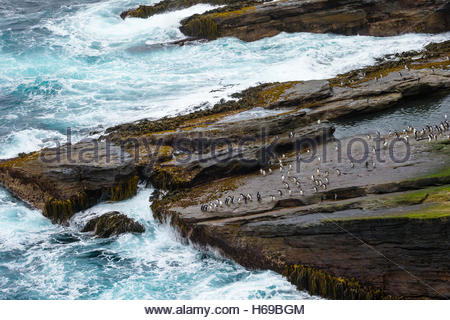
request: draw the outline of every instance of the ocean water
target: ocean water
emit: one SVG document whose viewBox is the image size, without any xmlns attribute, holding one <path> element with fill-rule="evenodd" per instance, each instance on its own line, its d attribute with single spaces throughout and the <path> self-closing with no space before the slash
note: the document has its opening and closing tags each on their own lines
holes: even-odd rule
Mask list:
<svg viewBox="0 0 450 320">
<path fill-rule="evenodd" d="M 45 139 L 64 139 L 65 128 L 72 127 L 73 140 L 81 139 L 93 130 L 100 131 L 112 125 L 144 118 L 154 118 L 188 111 L 200 103 L 213 103 L 257 82 L 320 79 L 372 63 L 383 54 L 421 48 L 429 42 L 450 39 L 450 34 L 429 35 L 421 34 L 382 38 L 356 36 L 350 37 L 304 33 L 284 34 L 250 43 L 231 38 L 179 47 L 166 44 L 184 38 L 178 29 L 180 19 L 214 8 L 207 4 L 155 16 L 149 19 L 121 19 L 118 14 L 125 9 L 157 0 L 30 0 L 26 1 L 2 0 L 0 4 L 0 158 L 7 158 L 47 146 Z M 156 224 L 153 220 L 148 201 L 151 189 L 142 187 L 137 196 L 121 203 L 101 204 L 75 216 L 68 227 L 53 225 L 38 211 L 11 197 L 6 190 L 0 188 L 0 299 L 68 299 L 72 298 L 109 299 L 287 299 L 314 298 L 296 289 L 278 274 L 266 271 L 250 271 L 211 251 L 203 251 L 181 243 L 169 226 Z M 78 232 L 89 216 L 111 210 L 119 210 L 143 223 L 147 230 L 143 235 L 125 235 L 109 240 L 94 239 Z"/>
</svg>

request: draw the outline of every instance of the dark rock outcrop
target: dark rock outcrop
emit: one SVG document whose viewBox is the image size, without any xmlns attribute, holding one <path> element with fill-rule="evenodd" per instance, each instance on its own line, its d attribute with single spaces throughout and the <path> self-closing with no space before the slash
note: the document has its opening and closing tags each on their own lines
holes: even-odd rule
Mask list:
<svg viewBox="0 0 450 320">
<path fill-rule="evenodd" d="M 195 15 L 182 21 L 181 31 L 186 35 L 198 38 L 213 39 L 221 37 L 236 37 L 245 41 L 254 41 L 266 37 L 273 36 L 281 32 L 300 32 L 333 33 L 348 35 L 355 35 L 390 36 L 415 32 L 436 33 L 448 31 L 450 27 L 450 6 L 448 1 L 442 0 L 397 0 L 393 1 L 379 0 L 360 1 L 350 0 L 335 1 L 331 0 L 286 0 L 254 5 L 242 5 L 239 9 L 226 7 L 199 15 Z"/>
<path fill-rule="evenodd" d="M 301 183 L 304 194 L 300 194 L 294 183 L 288 179 L 293 194 L 288 194 L 280 179 L 281 174 L 274 167 L 271 175 L 249 174 L 215 181 L 204 185 L 170 194 L 153 202 L 152 207 L 155 218 L 161 221 L 169 220 L 182 236 L 199 245 L 213 247 L 246 267 L 261 269 L 271 269 L 284 275 L 301 289 L 326 297 L 336 299 L 429 298 L 450 298 L 448 241 L 450 197 L 449 153 L 424 141 L 412 141 L 410 146 L 413 157 L 401 166 L 390 160 L 368 170 L 364 164 L 358 164 L 352 168 L 344 154 L 341 162 L 337 162 L 334 142 L 328 143 L 325 162 L 302 163 L 301 172 L 291 172 Z M 328 171 L 329 184 L 326 191 L 314 192 L 310 175 L 314 173 L 318 165 L 323 173 Z M 251 193 L 254 199 L 225 206 L 225 197 Z M 221 198 L 222 204 L 201 211 L 201 205 L 211 203 Z M 296 161 L 294 156 L 284 159 L 285 167 Z M 440 173 L 418 178 L 417 173 L 424 175 L 438 171 L 443 168 Z M 362 154 L 363 150 L 355 149 L 353 155 L 357 158 Z M 442 138 L 441 144 L 448 150 L 450 144 Z M 257 190 L 263 198 L 258 202 L 255 196 Z M 400 154 L 405 151 L 400 147 L 394 150 Z M 335 168 L 340 168 L 342 174 L 336 175 Z M 325 150 L 316 155 L 325 158 Z M 276 189 L 282 190 L 283 195 L 279 196 Z"/>
<path fill-rule="evenodd" d="M 82 230 L 82 232 L 93 232 L 97 236 L 101 238 L 106 238 L 117 235 L 125 233 L 142 233 L 146 231 L 142 224 L 139 223 L 119 212 L 113 211 L 92 219 L 86 224 Z"/>
<path fill-rule="evenodd" d="M 56 223 L 65 224 L 76 212 L 86 209 L 103 200 L 119 201 L 130 197 L 136 194 L 138 179 L 135 172 L 134 159 L 119 147 L 112 144 L 94 140 L 71 145 L 65 145 L 58 148 L 46 149 L 0 162 L 0 182 L 14 195 L 43 211 L 44 215 Z"/>
</svg>

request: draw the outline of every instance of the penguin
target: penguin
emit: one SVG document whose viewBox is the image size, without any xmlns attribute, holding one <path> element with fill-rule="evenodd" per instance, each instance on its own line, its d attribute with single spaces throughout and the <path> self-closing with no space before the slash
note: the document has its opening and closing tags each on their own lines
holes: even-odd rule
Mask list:
<svg viewBox="0 0 450 320">
<path fill-rule="evenodd" d="M 341 175 L 341 171 L 338 169 L 336 169 L 336 172 L 339 177 Z"/>
<path fill-rule="evenodd" d="M 281 198 L 283 195 L 283 194 L 281 190 L 278 190 L 278 193 Z"/>
<path fill-rule="evenodd" d="M 257 195 L 257 201 L 260 202 L 262 201 L 262 198 L 260 193 L 258 190 Z"/>
</svg>

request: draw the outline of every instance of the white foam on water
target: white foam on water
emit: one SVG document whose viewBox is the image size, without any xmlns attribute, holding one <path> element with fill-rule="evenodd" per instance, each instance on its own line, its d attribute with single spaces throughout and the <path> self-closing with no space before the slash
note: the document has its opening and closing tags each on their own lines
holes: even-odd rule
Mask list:
<svg viewBox="0 0 450 320">
<path fill-rule="evenodd" d="M 103 53 L 116 50 L 120 46 L 135 43 L 161 43 L 186 38 L 178 29 L 181 19 L 219 7 L 206 4 L 199 4 L 188 8 L 155 15 L 147 19 L 135 18 L 129 18 L 122 20 L 119 15 L 117 10 L 113 10 L 118 6 L 125 7 L 116 1 L 105 2 L 97 3 L 87 6 L 85 10 L 81 10 L 74 15 L 69 17 L 65 16 L 59 19 L 47 21 L 45 27 L 56 35 L 62 37 L 58 39 L 50 45 L 63 45 L 74 54 L 98 54 L 100 49 Z"/>
<path fill-rule="evenodd" d="M 66 137 L 58 132 L 51 130 L 34 129 L 32 128 L 19 131 L 15 131 L 4 137 L 0 137 L 0 159 L 5 159 L 14 157 L 21 153 L 27 153 L 41 149 L 45 147 L 56 147 L 55 139 L 61 143 L 66 143 Z"/>
<path fill-rule="evenodd" d="M 200 4 L 189 8 L 156 15 L 148 19 L 129 18 L 123 21 L 119 16 L 121 10 L 135 6 L 134 2 L 114 0 L 84 5 L 72 15 L 65 14 L 46 20 L 45 27 L 53 33 L 46 39 L 45 49 L 32 51 L 21 56 L 7 55 L 0 57 L 0 64 L 7 69 L 0 71 L 3 77 L 15 81 L 0 82 L 0 87 L 5 93 L 14 90 L 22 95 L 24 100 L 19 116 L 30 117 L 31 111 L 40 113 L 36 118 L 42 120 L 46 115 L 53 114 L 55 122 L 74 127 L 92 128 L 100 124 L 104 127 L 145 118 L 157 118 L 186 111 L 204 102 L 212 104 L 238 91 L 261 82 L 320 79 L 327 78 L 346 71 L 374 63 L 376 58 L 386 54 L 421 48 L 429 42 L 450 39 L 450 33 L 437 35 L 415 34 L 383 38 L 304 33 L 290 34 L 283 33 L 276 36 L 249 43 L 230 38 L 221 39 L 204 44 L 175 47 L 155 47 L 149 44 L 172 41 L 183 38 L 178 28 L 181 19 L 214 7 Z M 3 58 L 9 62 L 1 64 Z"/>
<path fill-rule="evenodd" d="M 117 259 L 108 264 L 111 268 L 116 268 L 115 272 L 120 272 L 122 276 L 112 285 L 100 286 L 98 298 L 103 299 L 259 299 L 291 299 L 310 298 L 306 293 L 297 291 L 293 285 L 279 275 L 269 271 L 259 272 L 249 271 L 222 257 L 213 252 L 202 252 L 189 245 L 183 245 L 174 230 L 167 224 L 160 225 L 154 221 L 150 208 L 149 197 L 153 190 L 141 186 L 137 195 L 131 199 L 117 203 L 103 203 L 85 211 L 77 214 L 71 219 L 71 230 L 78 230 L 91 218 L 112 211 L 119 211 L 143 224 L 147 230 L 143 235 L 125 234 L 120 236 L 100 249 Z M 71 275 L 74 282 L 78 281 L 78 290 L 83 291 L 84 286 L 95 279 L 97 270 L 89 268 L 90 272 Z M 119 261 L 124 261 L 128 263 L 125 269 Z M 89 252 L 93 249 L 88 247 L 85 252 Z"/>
</svg>

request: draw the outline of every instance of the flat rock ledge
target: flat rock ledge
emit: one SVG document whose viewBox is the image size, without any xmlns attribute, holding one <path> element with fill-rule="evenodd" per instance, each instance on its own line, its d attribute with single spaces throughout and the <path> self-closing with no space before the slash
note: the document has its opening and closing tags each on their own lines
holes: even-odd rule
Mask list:
<svg viewBox="0 0 450 320">
<path fill-rule="evenodd" d="M 145 232 L 144 226 L 123 214 L 117 211 L 113 211 L 104 214 L 98 217 L 89 220 L 82 230 L 82 232 L 92 232 L 96 236 L 102 238 L 107 238 L 125 233 L 141 233 Z"/>
</svg>

